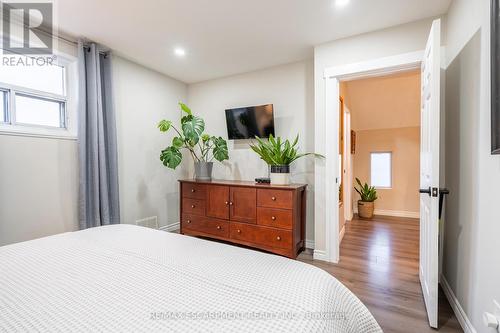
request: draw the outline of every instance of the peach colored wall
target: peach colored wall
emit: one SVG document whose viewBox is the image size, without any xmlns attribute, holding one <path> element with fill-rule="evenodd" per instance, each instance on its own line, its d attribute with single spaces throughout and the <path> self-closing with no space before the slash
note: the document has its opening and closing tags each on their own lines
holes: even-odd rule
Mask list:
<svg viewBox="0 0 500 333">
<path fill-rule="evenodd" d="M 395 75 L 350 81 L 346 82 L 345 85 L 341 90 L 345 95 L 345 101 L 352 114 L 352 128 L 356 130 L 413 127 L 420 126 L 420 72 L 412 71 Z"/>
<path fill-rule="evenodd" d="M 370 153 L 378 151 L 392 151 L 392 189 L 378 189 L 379 197 L 375 204 L 375 209 L 415 213 L 419 213 L 419 178 L 420 136 L 420 71 L 412 71 L 394 75 L 349 81 L 341 84 L 341 91 L 344 96 L 344 100 L 351 113 L 351 121 L 352 129 L 356 131 L 356 152 L 354 156 L 354 176 L 370 184 Z M 356 209 L 359 195 L 354 192 L 353 199 L 353 208 Z"/>
<path fill-rule="evenodd" d="M 419 196 L 418 191 L 419 187 L 420 143 L 420 127 L 408 127 L 406 128 L 399 128 L 357 131 L 356 140 L 356 152 L 354 156 L 354 175 L 364 182 L 370 183 L 370 153 L 379 151 L 384 152 L 392 152 L 392 189 L 377 189 L 379 198 L 375 204 L 375 210 L 387 210 L 407 212 L 419 212 Z M 354 203 L 359 199 L 359 195 L 356 193 L 353 199 Z"/>
</svg>

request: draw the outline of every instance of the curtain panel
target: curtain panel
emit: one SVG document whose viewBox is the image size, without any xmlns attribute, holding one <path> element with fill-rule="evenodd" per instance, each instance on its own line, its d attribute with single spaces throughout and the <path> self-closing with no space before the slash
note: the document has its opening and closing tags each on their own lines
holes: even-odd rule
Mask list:
<svg viewBox="0 0 500 333">
<path fill-rule="evenodd" d="M 86 44 L 79 42 L 78 47 L 79 75 L 78 128 L 79 164 L 79 225 L 80 229 L 120 223 L 117 152 L 116 124 L 113 100 L 111 66 L 111 54 L 95 43 Z"/>
</svg>

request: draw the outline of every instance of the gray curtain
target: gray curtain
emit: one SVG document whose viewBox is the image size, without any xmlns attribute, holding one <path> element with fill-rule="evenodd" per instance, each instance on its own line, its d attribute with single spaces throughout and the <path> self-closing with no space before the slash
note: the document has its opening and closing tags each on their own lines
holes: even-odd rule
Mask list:
<svg viewBox="0 0 500 333">
<path fill-rule="evenodd" d="M 78 46 L 79 74 L 79 104 L 78 113 L 79 121 L 78 125 L 79 161 L 80 170 L 79 179 L 79 223 L 80 229 L 104 225 L 120 223 L 119 208 L 116 126 L 113 102 L 111 68 L 111 54 L 94 43 L 86 44 L 80 42 Z"/>
</svg>

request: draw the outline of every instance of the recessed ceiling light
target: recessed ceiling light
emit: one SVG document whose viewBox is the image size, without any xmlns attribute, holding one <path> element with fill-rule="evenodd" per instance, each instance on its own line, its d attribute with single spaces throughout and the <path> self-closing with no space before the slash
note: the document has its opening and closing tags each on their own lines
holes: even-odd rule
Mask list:
<svg viewBox="0 0 500 333">
<path fill-rule="evenodd" d="M 185 56 L 186 52 L 183 48 L 175 48 L 174 51 L 175 55 L 180 56 L 178 57 L 182 57 Z"/>
<path fill-rule="evenodd" d="M 351 0 L 335 0 L 334 2 L 336 7 L 343 7 L 347 5 L 350 1 Z"/>
</svg>

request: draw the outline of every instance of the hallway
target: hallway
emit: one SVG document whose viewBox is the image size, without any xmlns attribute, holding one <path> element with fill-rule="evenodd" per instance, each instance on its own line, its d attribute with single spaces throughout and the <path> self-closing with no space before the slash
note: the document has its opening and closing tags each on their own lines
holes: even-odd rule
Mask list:
<svg viewBox="0 0 500 333">
<path fill-rule="evenodd" d="M 354 219 L 346 224 L 346 231 L 340 247 L 340 263 L 336 265 L 312 260 L 312 253 L 302 253 L 298 259 L 324 269 L 334 276 L 351 290 L 370 310 L 385 332 L 437 332 L 429 327 L 427 318 L 418 275 L 419 263 L 419 219 L 375 216 L 373 220 L 366 220 Z M 439 307 L 439 332 L 463 332 L 444 294 L 440 290 Z"/>
</svg>

